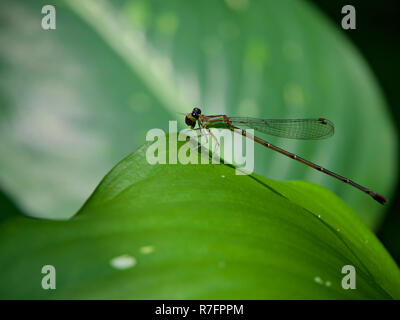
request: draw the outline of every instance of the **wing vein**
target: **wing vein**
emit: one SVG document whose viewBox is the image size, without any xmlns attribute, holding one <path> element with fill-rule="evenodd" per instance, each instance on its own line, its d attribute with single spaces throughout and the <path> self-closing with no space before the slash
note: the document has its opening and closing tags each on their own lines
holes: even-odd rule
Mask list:
<svg viewBox="0 0 400 320">
<path fill-rule="evenodd" d="M 250 128 L 266 134 L 291 139 L 309 140 L 322 139 L 328 138 L 334 134 L 334 126 L 332 122 L 324 118 L 312 119 L 262 119 L 246 117 L 230 117 L 232 124 L 243 129 Z"/>
</svg>

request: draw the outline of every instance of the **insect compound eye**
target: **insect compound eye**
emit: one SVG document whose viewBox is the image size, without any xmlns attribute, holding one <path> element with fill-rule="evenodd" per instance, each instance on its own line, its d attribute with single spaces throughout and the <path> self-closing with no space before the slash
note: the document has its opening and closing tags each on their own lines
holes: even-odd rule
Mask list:
<svg viewBox="0 0 400 320">
<path fill-rule="evenodd" d="M 201 114 L 201 110 L 198 108 L 194 108 L 192 112 L 192 116 L 196 119 L 198 119 L 200 114 Z"/>
</svg>

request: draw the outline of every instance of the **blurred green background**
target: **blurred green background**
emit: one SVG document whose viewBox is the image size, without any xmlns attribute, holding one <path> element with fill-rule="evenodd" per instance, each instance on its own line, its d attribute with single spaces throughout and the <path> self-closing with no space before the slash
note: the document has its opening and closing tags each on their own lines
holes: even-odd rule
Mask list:
<svg viewBox="0 0 400 320">
<path fill-rule="evenodd" d="M 270 178 L 282 180 L 302 179 L 315 182 L 332 190 L 351 206 L 371 229 L 375 230 L 398 262 L 400 258 L 398 203 L 398 167 L 397 148 L 399 116 L 396 106 L 399 99 L 395 87 L 398 50 L 398 29 L 394 24 L 394 2 L 368 4 L 353 0 L 357 10 L 357 30 L 345 31 L 340 28 L 342 1 L 261 1 L 239 0 L 188 2 L 184 1 L 55 1 L 57 12 L 57 30 L 44 32 L 40 26 L 42 7 L 47 1 L 4 0 L 0 4 L 0 175 L 2 214 L 18 210 L 28 215 L 56 219 L 64 219 L 72 216 L 89 196 L 101 179 L 118 161 L 145 142 L 145 133 L 152 128 L 168 129 L 168 121 L 181 117 L 175 112 L 186 112 L 199 104 L 206 114 L 222 113 L 269 118 L 327 117 L 336 124 L 336 135 L 328 141 L 307 142 L 285 141 L 273 137 L 269 140 L 373 189 L 389 198 L 389 206 L 382 207 L 361 192 L 281 156 L 256 147 L 256 172 Z M 379 77 L 377 82 L 370 68 Z"/>
<path fill-rule="evenodd" d="M 398 84 L 398 76 L 400 73 L 400 65 L 398 61 L 400 54 L 400 21 L 399 19 L 400 11 L 395 0 L 371 1 L 354 0 L 350 2 L 339 0 L 335 1 L 323 0 L 312 0 L 312 2 L 333 21 L 340 21 L 342 16 L 339 9 L 347 4 L 351 4 L 355 6 L 357 11 L 357 29 L 344 32 L 346 35 L 357 47 L 363 55 L 377 78 L 387 100 L 392 119 L 397 129 L 397 136 L 399 136 L 400 116 L 400 98 Z M 384 221 L 378 230 L 377 235 L 398 263 L 400 263 L 400 238 L 399 234 L 400 226 L 400 189 L 399 178 L 397 178 L 396 191 L 389 204 Z M 371 132 L 376 130 L 372 126 Z"/>
</svg>

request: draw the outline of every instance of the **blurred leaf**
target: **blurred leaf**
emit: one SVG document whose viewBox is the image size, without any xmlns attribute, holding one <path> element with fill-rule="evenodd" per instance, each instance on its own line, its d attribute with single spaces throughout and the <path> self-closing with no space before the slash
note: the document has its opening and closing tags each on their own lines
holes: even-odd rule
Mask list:
<svg viewBox="0 0 400 320">
<path fill-rule="evenodd" d="M 9 217 L 19 215 L 24 215 L 21 211 L 13 201 L 0 189 L 0 221 Z"/>
<path fill-rule="evenodd" d="M 133 74 L 122 60 L 112 52 L 106 44 L 65 6 L 57 5 L 57 28 L 54 32 L 41 30 L 41 1 L 1 1 L 0 10 L 0 182 L 4 189 L 17 200 L 24 211 L 35 216 L 61 218 L 72 216 L 89 196 L 100 179 L 123 157 L 143 142 L 148 128 L 162 127 L 168 118 L 168 114 L 138 77 Z"/>
<path fill-rule="evenodd" d="M 334 27 L 305 2 L 292 0 L 274 1 L 181 1 L 175 0 L 79 1 L 57 2 L 57 31 L 40 30 L 40 9 L 43 1 L 8 1 L 1 2 L 0 58 L 2 69 L 0 80 L 0 99 L 4 116 L 0 121 L 0 181 L 11 195 L 19 200 L 23 209 L 35 215 L 60 218 L 72 215 L 111 165 L 143 141 L 146 130 L 156 127 L 167 129 L 169 119 L 177 118 L 175 111 L 184 112 L 199 104 L 207 114 L 221 113 L 269 118 L 327 117 L 336 124 L 336 135 L 328 141 L 308 142 L 284 141 L 272 137 L 270 141 L 370 188 L 390 198 L 396 175 L 396 141 L 383 98 L 367 66 L 356 50 L 338 31 L 340 22 Z M 364 194 L 344 184 L 273 152 L 256 147 L 256 172 L 274 179 L 304 179 L 326 186 L 354 208 L 368 225 L 375 228 L 385 210 Z"/>
<path fill-rule="evenodd" d="M 0 225 L 0 298 L 128 299 L 377 299 L 400 298 L 400 272 L 387 252 L 374 235 L 348 206 L 329 191 L 319 186 L 303 181 L 281 182 L 266 179 L 258 175 L 245 176 L 235 175 L 234 167 L 226 165 L 149 165 L 145 156 L 148 145 L 144 145 L 119 163 L 104 179 L 78 214 L 69 221 L 44 221 L 23 217 L 10 218 Z M 43 290 L 40 286 L 43 275 L 39 272 L 45 263 L 56 267 L 56 290 Z M 344 290 L 341 286 L 343 265 L 353 265 L 356 270 L 356 290 Z"/>
</svg>

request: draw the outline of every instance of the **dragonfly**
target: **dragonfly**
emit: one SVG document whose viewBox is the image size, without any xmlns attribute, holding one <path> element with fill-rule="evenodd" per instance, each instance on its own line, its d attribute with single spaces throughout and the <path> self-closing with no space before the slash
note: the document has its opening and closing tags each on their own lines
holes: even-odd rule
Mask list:
<svg viewBox="0 0 400 320">
<path fill-rule="evenodd" d="M 324 118 L 302 119 L 263 119 L 247 117 L 229 117 L 226 115 L 202 115 L 200 108 L 195 107 L 192 112 L 185 115 L 185 122 L 191 129 L 200 130 L 202 135 L 210 135 L 218 142 L 216 138 L 210 130 L 211 128 L 228 129 L 254 141 L 268 148 L 278 152 L 288 157 L 326 174 L 358 189 L 370 196 L 379 203 L 384 204 L 387 200 L 385 197 L 347 178 L 285 150 L 247 132 L 246 129 L 251 129 L 266 134 L 290 139 L 311 140 L 324 139 L 330 137 L 334 134 L 334 126 L 332 122 Z M 198 128 L 194 129 L 197 123 Z"/>
</svg>

